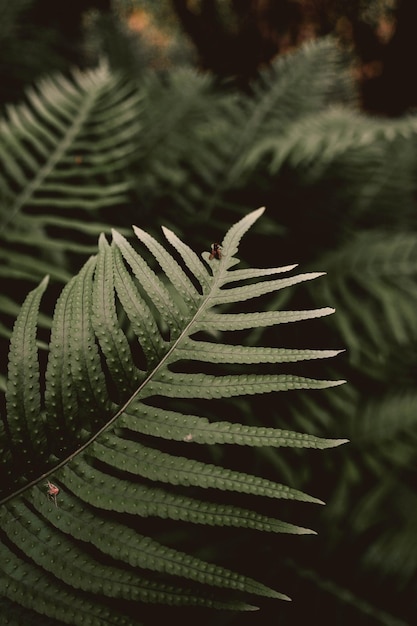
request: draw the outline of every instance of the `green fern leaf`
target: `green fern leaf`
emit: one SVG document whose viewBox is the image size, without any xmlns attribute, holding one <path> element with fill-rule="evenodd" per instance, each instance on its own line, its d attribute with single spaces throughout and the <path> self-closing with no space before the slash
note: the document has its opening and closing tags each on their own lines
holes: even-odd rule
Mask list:
<svg viewBox="0 0 417 626">
<path fill-rule="evenodd" d="M 72 313 L 72 291 L 77 279 L 73 278 L 64 288 L 57 302 L 52 326 L 47 369 L 46 368 L 45 409 L 46 420 L 52 441 L 56 442 L 55 453 L 59 457 L 59 451 L 64 449 L 70 433 L 75 437 L 81 428 L 81 421 L 78 417 L 78 409 L 79 403 L 75 383 L 72 378 L 70 362 L 70 335 L 67 330 L 70 326 Z"/>
<path fill-rule="evenodd" d="M 145 261 L 144 259 L 137 254 L 127 240 L 114 230 L 113 232 L 113 240 L 121 252 L 124 258 L 129 264 L 136 278 L 148 297 L 171 331 L 178 335 L 181 332 L 184 319 L 181 311 L 173 301 L 170 293 L 161 280 Z"/>
<path fill-rule="evenodd" d="M 336 356 L 342 351 L 334 350 L 299 350 L 265 347 L 258 347 L 224 344 L 210 342 L 198 341 L 188 338 L 176 349 L 180 352 L 181 358 L 216 363 L 220 362 L 227 363 L 245 364 L 256 363 L 285 363 L 316 359 L 327 358 Z"/>
<path fill-rule="evenodd" d="M 216 376 L 201 374 L 178 374 L 170 372 L 158 372 L 141 393 L 139 397 L 144 398 L 155 395 L 160 395 L 171 398 L 223 398 L 253 394 L 269 393 L 275 391 L 284 391 L 296 389 L 321 389 L 341 384 L 342 381 L 336 381 L 316 380 L 299 376 L 283 375 L 262 375 L 258 374 L 250 375 Z"/>
<path fill-rule="evenodd" d="M 136 86 L 112 71 L 103 63 L 97 68 L 84 73 L 75 71 L 71 77 L 56 76 L 40 81 L 27 91 L 25 102 L 17 106 L 7 106 L 5 115 L 0 121 L 0 227 L 2 270 L 5 277 L 36 284 L 46 274 L 60 283 L 67 283 L 72 273 L 71 268 L 80 266 L 86 256 L 95 253 L 97 236 L 103 231 L 109 232 L 117 223 L 113 212 L 111 226 L 106 220 L 107 207 L 125 206 L 133 185 L 129 172 L 129 167 L 137 152 L 139 94 Z M 14 300 L 19 292 L 18 283 L 14 282 L 7 295 Z"/>
<path fill-rule="evenodd" d="M 110 246 L 102 234 L 99 241 L 99 246 L 102 253 L 98 256 L 93 295 L 93 322 L 94 331 L 104 355 L 111 377 L 117 388 L 120 398 L 123 399 L 134 389 L 139 377 L 136 373 L 127 339 L 119 325 L 115 303 L 115 292 L 112 262 Z"/>
<path fill-rule="evenodd" d="M 228 608 L 228 604 L 213 600 L 203 594 L 194 595 L 180 588 L 175 588 L 145 579 L 134 573 L 104 564 L 88 555 L 86 551 L 77 546 L 61 533 L 51 533 L 43 519 L 34 513 L 30 509 L 15 502 L 8 515 L 7 507 L 2 521 L 6 533 L 13 536 L 14 545 L 25 551 L 26 556 L 44 570 L 61 579 L 65 583 L 80 590 L 109 597 L 117 597 L 125 600 L 144 601 L 171 605 L 182 604 L 209 606 L 216 608 Z M 68 554 L 72 554 L 73 566 L 68 569 L 67 562 Z"/>
<path fill-rule="evenodd" d="M 4 597 L 26 608 L 31 609 L 36 613 L 55 619 L 61 623 L 72 624 L 80 626 L 87 621 L 96 626 L 108 626 L 113 625 L 128 626 L 129 622 L 124 616 L 110 610 L 103 606 L 98 606 L 94 603 L 84 598 L 76 591 L 58 581 L 27 561 L 19 558 L 3 544 L 0 544 L 0 552 L 2 560 L 2 572 L 0 576 L 2 583 L 2 592 Z"/>
<path fill-rule="evenodd" d="M 114 278 L 116 291 L 121 304 L 129 320 L 132 329 L 138 339 L 146 361 L 149 368 L 157 364 L 164 354 L 166 350 L 166 343 L 161 334 L 151 310 L 140 294 L 134 282 L 123 263 L 122 257 L 118 248 L 114 248 Z"/>
<path fill-rule="evenodd" d="M 72 378 L 80 404 L 80 412 L 86 429 L 97 420 L 97 415 L 105 415 L 109 408 L 107 388 L 93 329 L 92 318 L 92 301 L 93 275 L 95 263 L 95 259 L 91 258 L 84 266 L 80 272 L 77 280 L 72 291 L 72 311 L 70 332 L 79 338 L 70 353 L 70 362 Z"/>
<path fill-rule="evenodd" d="M 172 439 L 189 443 L 193 442 L 210 444 L 221 443 L 254 446 L 260 446 L 264 445 L 278 447 L 311 448 L 323 449 L 340 445 L 348 441 L 344 439 L 327 439 L 308 434 L 274 428 L 254 427 L 228 422 L 210 422 L 207 418 L 170 411 L 148 406 L 138 402 L 128 409 L 120 418 L 118 423 L 120 427 L 133 431 L 168 439 Z"/>
<path fill-rule="evenodd" d="M 197 311 L 200 301 L 200 297 L 198 292 L 195 288 L 182 269 L 175 261 L 169 253 L 152 237 L 147 233 L 141 229 L 134 227 L 134 231 L 137 237 L 147 246 L 158 262 L 161 268 L 171 282 L 173 286 L 183 297 L 186 305 L 192 310 Z"/>
<path fill-rule="evenodd" d="M 228 107 L 223 115 L 234 117 L 229 125 L 236 131 L 227 137 L 227 141 L 217 140 L 221 144 L 222 158 L 215 162 L 217 166 L 212 175 L 212 196 L 208 207 L 213 208 L 218 204 L 224 192 L 239 184 L 245 169 L 245 160 L 261 137 L 269 137 L 282 134 L 296 122 L 322 109 L 329 99 L 337 83 L 339 94 L 345 92 L 346 100 L 348 92 L 346 88 L 348 83 L 346 68 L 341 55 L 331 38 L 321 38 L 308 43 L 292 54 L 279 56 L 275 63 L 265 69 L 251 86 L 251 97 L 240 100 L 232 106 Z M 309 99 L 301 95 L 309 92 Z M 315 80 L 311 81 L 311 76 L 315 76 Z"/>
<path fill-rule="evenodd" d="M 209 331 L 220 330 L 225 331 L 250 329 L 257 327 L 264 327 L 284 323 L 294 322 L 322 317 L 333 313 L 334 309 L 325 306 L 325 308 L 302 311 L 268 311 L 260 313 L 252 313 L 230 314 L 209 313 L 204 318 L 197 326 L 196 330 L 202 331 L 203 330 Z"/>
<path fill-rule="evenodd" d="M 213 465 L 202 463 L 179 456 L 170 455 L 115 436 L 100 436 L 100 442 L 93 442 L 92 447 L 94 456 L 112 467 L 138 475 L 154 481 L 165 482 L 176 485 L 196 486 L 204 488 L 213 488 L 276 498 L 292 499 L 323 504 L 323 502 L 299 491 L 280 484 L 251 475 L 233 471 Z"/>
<path fill-rule="evenodd" d="M 115 559 L 123 559 L 131 566 L 183 577 L 202 583 L 210 576 L 212 586 L 234 589 L 244 592 L 287 599 L 280 594 L 249 578 L 161 545 L 149 537 L 143 536 L 130 528 L 118 523 L 107 521 L 88 511 L 78 500 L 67 493 L 65 500 L 62 504 L 59 517 L 54 516 L 53 522 L 56 527 L 64 533 L 82 541 L 90 542 L 102 552 L 111 556 Z M 52 509 L 39 489 L 31 494 L 31 502 L 43 516 L 50 516 Z"/>
<path fill-rule="evenodd" d="M 0 614 L 5 616 L 5 623 L 8 626 L 20 626 L 23 624 L 30 624 L 34 626 L 58 626 L 61 624 L 54 619 L 49 618 L 44 615 L 35 614 L 34 612 L 19 605 L 3 597 L 0 601 Z"/>
<path fill-rule="evenodd" d="M 255 279 L 289 270 L 294 266 L 269 270 L 234 270 L 240 239 L 263 212 L 262 208 L 244 217 L 226 233 L 219 260 L 203 253 L 205 264 L 167 228 L 164 233 L 182 259 L 182 266 L 159 242 L 137 227 L 135 233 L 146 249 L 142 256 L 115 230 L 111 246 L 101 235 L 97 257 L 91 257 L 60 294 L 54 314 L 45 380 L 41 380 L 36 348 L 36 320 L 45 281 L 29 295 L 16 324 L 11 346 L 5 427 L 0 433 L 5 449 L 4 461 L 8 481 L 4 486 L 0 533 L 6 540 L 7 564 L 2 575 L 8 582 L 6 599 L 52 618 L 62 619 L 63 611 L 54 612 L 48 588 L 63 594 L 65 607 L 80 590 L 83 597 L 66 616 L 67 623 L 81 623 L 74 610 L 79 607 L 80 615 L 91 612 L 92 623 L 106 623 L 108 613 L 101 613 L 102 597 L 132 601 L 249 609 L 245 594 L 287 599 L 286 595 L 218 566 L 201 567 L 201 562 L 134 533 L 126 523 L 126 516 L 163 518 L 210 526 L 245 528 L 277 533 L 311 534 L 315 531 L 230 504 L 204 500 L 203 490 L 236 492 L 255 496 L 321 503 L 317 498 L 270 480 L 189 458 L 190 442 L 323 448 L 341 444 L 345 440 L 321 440 L 311 435 L 218 421 L 211 424 L 203 415 L 182 414 L 175 399 L 216 402 L 223 398 L 293 390 L 329 388 L 344 381 L 320 380 L 289 374 L 264 374 L 250 366 L 266 363 L 287 363 L 335 356 L 339 351 L 282 349 L 209 342 L 200 338 L 199 331 L 233 330 L 313 318 L 333 312 L 328 308 L 309 311 L 271 311 L 251 313 L 221 313 L 222 307 L 318 277 L 314 272 L 258 284 Z M 159 449 L 162 440 L 183 441 L 184 453 L 179 455 Z M 137 341 L 129 342 L 120 322 L 121 314 L 125 315 Z M 28 584 L 32 584 L 37 600 L 20 602 Z M 239 363 L 244 373 L 224 373 L 224 367 Z M 178 582 L 175 577 L 204 586 L 202 591 Z M 219 586 L 233 595 L 217 597 L 211 589 Z M 221 362 L 217 374 L 198 369 Z M 246 280 L 256 282 L 225 289 L 226 284 Z M 142 433 L 151 438 L 150 445 L 137 439 Z M 21 447 L 27 449 L 26 462 L 22 465 Z M 71 568 L 66 567 L 69 552 L 75 562 Z M 158 275 L 152 265 L 157 261 L 163 274 Z M 164 576 L 164 580 L 149 575 L 149 570 Z M 40 392 L 41 384 L 45 386 L 44 406 Z M 86 548 L 86 540 L 96 547 L 91 551 Z M 115 527 L 120 538 L 110 538 Z M 127 551 L 121 537 L 132 547 Z M 183 492 L 192 487 L 192 496 Z"/>
<path fill-rule="evenodd" d="M 74 492 L 86 503 L 99 508 L 137 515 L 144 517 L 157 517 L 165 519 L 172 519 L 212 526 L 227 526 L 253 529 L 267 532 L 297 534 L 317 534 L 313 530 L 263 515 L 253 511 L 229 505 L 220 505 L 181 495 L 155 487 L 134 483 L 134 489 L 130 480 L 121 479 L 107 472 L 99 471 L 87 463 L 77 459 L 71 463 L 71 469 L 67 466 L 61 470 L 62 481 L 68 489 Z"/>
<path fill-rule="evenodd" d="M 51 203 L 55 206 L 83 207 L 86 203 L 91 208 L 105 206 L 124 195 L 127 188 L 126 183 L 111 184 L 107 187 L 89 185 L 79 188 L 61 182 L 63 178 L 78 175 L 80 168 L 76 156 L 83 155 L 80 163 L 88 169 L 98 163 L 109 163 L 110 149 L 114 168 L 126 164 L 126 156 L 132 148 L 123 145 L 124 139 L 123 134 L 118 135 L 117 141 L 108 142 L 109 123 L 112 130 L 123 129 L 124 125 L 133 121 L 132 109 L 125 108 L 124 114 L 105 121 L 103 108 L 100 102 L 103 97 L 109 97 L 117 82 L 122 97 L 127 95 L 118 78 L 112 76 L 106 66 L 102 65 L 96 70 L 85 74 L 74 72 L 74 82 L 61 76 L 40 81 L 39 92 L 33 88 L 28 91 L 28 104 L 9 109 L 10 123 L 3 122 L 1 128 L 3 145 L 8 151 L 3 154 L 9 179 L 3 178 L 3 195 L 14 200 L 3 220 L 9 222 L 26 206 Z M 98 145 L 83 139 L 84 127 L 90 125 L 89 132 L 95 132 L 101 125 L 102 133 Z M 63 176 L 57 167 L 59 163 L 71 164 Z M 22 139 L 29 140 L 32 151 L 26 149 Z M 12 191 L 15 184 L 22 189 L 17 195 Z"/>
<path fill-rule="evenodd" d="M 331 297 L 341 311 L 338 321 L 344 342 L 349 346 L 349 357 L 352 362 L 375 371 L 381 359 L 381 352 L 387 344 L 386 337 L 390 336 L 399 345 L 404 345 L 414 337 L 416 328 L 415 307 L 416 291 L 415 287 L 417 239 L 414 233 L 387 233 L 376 231 L 364 231 L 357 234 L 337 250 L 325 255 L 322 259 L 329 271 L 329 278 L 324 285 L 317 285 L 317 297 Z M 360 294 L 367 293 L 369 315 L 363 315 L 363 301 Z M 374 315 L 381 321 L 377 324 L 373 323 Z"/>
<path fill-rule="evenodd" d="M 16 321 L 10 346 L 8 376 L 10 382 L 7 387 L 6 397 L 8 420 L 11 436 L 11 444 L 14 451 L 14 455 L 22 458 L 24 463 L 32 465 L 45 454 L 46 441 L 45 426 L 40 418 L 41 401 L 36 335 L 37 315 L 42 294 L 44 293 L 48 281 L 46 277 L 40 285 L 29 294 Z"/>
<path fill-rule="evenodd" d="M 193 274 L 197 280 L 199 282 L 204 293 L 208 291 L 210 287 L 210 277 L 206 268 L 194 251 L 181 241 L 172 231 L 165 227 L 161 228 L 167 240 L 180 254 L 184 262 Z"/>
</svg>

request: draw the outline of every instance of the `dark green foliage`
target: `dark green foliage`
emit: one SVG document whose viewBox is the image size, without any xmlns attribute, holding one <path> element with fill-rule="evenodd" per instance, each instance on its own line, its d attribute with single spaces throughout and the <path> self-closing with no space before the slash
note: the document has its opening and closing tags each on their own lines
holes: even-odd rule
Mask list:
<svg viewBox="0 0 417 626">
<path fill-rule="evenodd" d="M 53 199 L 47 211 L 41 202 L 24 205 L 4 231 L 3 335 L 8 336 L 25 294 L 49 273 L 51 283 L 41 304 L 37 341 L 44 362 L 52 307 L 42 304 L 84 263 L 86 253 L 95 250 L 98 233 L 113 228 L 130 238 L 128 227 L 133 222 L 159 239 L 159 226 L 167 224 L 170 242 L 189 265 L 193 261 L 172 231 L 199 251 L 222 239 L 228 225 L 264 203 L 268 210 L 239 249 L 245 268 L 301 263 L 301 272 L 326 271 L 327 277 L 258 297 L 272 320 L 276 311 L 335 307 L 338 314 L 326 320 L 244 330 L 245 350 L 233 348 L 233 375 L 242 376 L 248 347 L 254 364 L 259 362 L 256 346 L 282 347 L 281 357 L 297 375 L 315 378 L 317 366 L 327 379 L 348 379 L 349 384 L 329 392 L 298 392 L 257 398 L 223 398 L 215 408 L 201 397 L 198 404 L 203 411 L 198 420 L 188 398 L 177 399 L 181 419 L 166 405 L 146 407 L 139 420 L 127 410 L 117 423 L 130 440 L 158 437 L 160 454 L 183 458 L 192 441 L 211 445 L 208 452 L 192 460 L 250 473 L 313 495 L 329 503 L 320 514 L 320 534 L 309 544 L 277 544 L 274 539 L 254 541 L 244 528 L 225 539 L 219 535 L 172 529 L 171 544 L 213 562 L 233 562 L 237 571 L 247 571 L 245 564 L 249 558 L 258 577 L 272 586 L 285 579 L 285 590 L 297 602 L 279 604 L 280 623 L 294 626 L 305 622 L 305 608 L 319 604 L 321 624 L 404 626 L 416 622 L 415 518 L 417 509 L 415 484 L 416 262 L 416 117 L 412 115 L 393 121 L 358 114 L 347 77 L 345 61 L 330 40 L 321 40 L 275 63 L 244 94 L 190 69 L 174 69 L 167 75 L 144 72 L 133 83 L 109 71 L 101 92 L 92 73 L 80 92 L 79 104 L 105 92 L 109 118 L 116 126 L 112 134 L 95 123 L 97 143 L 87 134 L 82 144 L 95 163 L 83 177 L 74 174 L 73 160 L 79 153 L 75 138 L 64 147 L 68 156 L 50 175 L 58 177 L 69 167 L 68 185 L 52 191 L 46 178 L 36 190 L 41 200 Z M 93 296 L 93 306 L 85 334 L 95 332 L 100 359 L 107 361 L 105 383 L 115 404 L 143 379 L 144 363 L 156 360 L 163 343 L 146 342 L 157 324 L 163 340 L 175 330 L 175 319 L 138 307 L 128 296 L 138 285 L 127 269 L 121 249 L 102 238 L 94 276 L 106 275 L 111 247 L 117 298 L 110 306 L 112 286 L 103 282 Z M 9 199 L 28 192 L 54 145 L 31 138 L 35 127 L 51 132 L 45 117 L 21 133 L 19 118 L 27 120 L 30 103 L 10 112 L 2 127 L 25 178 L 21 180 L 5 168 L 13 159 L 1 161 Z M 153 504 L 161 492 L 143 489 L 137 499 L 130 497 L 131 481 L 121 468 L 126 452 L 116 449 L 111 467 L 121 491 L 110 489 L 105 498 L 93 486 L 83 506 L 92 516 L 107 498 L 114 498 L 124 522 Z M 46 387 L 45 410 L 58 418 L 48 439 L 59 458 L 63 444 L 68 454 L 89 438 L 80 425 L 96 432 L 101 427 L 88 403 L 82 402 L 83 418 L 71 428 L 71 438 L 61 432 L 79 412 L 67 414 Z M 48 354 L 49 363 L 65 352 L 61 369 L 48 366 L 47 381 L 55 379 L 68 396 L 64 402 L 77 402 L 79 392 L 65 385 L 72 367 L 64 318 L 65 301 L 75 297 L 70 282 L 59 302 L 53 332 L 61 348 Z M 78 488 L 88 476 L 95 485 L 109 471 L 107 465 L 90 466 L 88 458 L 60 471 Z M 226 375 L 226 353 L 212 349 L 198 353 L 206 376 Z M 38 87 L 38 97 L 48 117 L 54 111 L 60 77 Z M 321 440 L 348 436 L 352 443 L 336 453 L 319 454 L 290 448 L 320 447 Z M 307 363 L 306 345 L 316 352 L 330 347 L 347 349 L 337 360 Z M 179 319 L 193 302 L 193 290 L 189 286 L 186 300 L 176 297 L 168 279 L 163 280 Z M 262 520 L 248 517 L 248 526 L 269 524 L 276 511 L 265 503 Z M 112 146 L 115 139 L 121 147 L 121 166 L 113 172 Z M 245 446 L 217 445 L 237 442 L 263 447 L 266 438 L 278 448 L 259 447 L 253 455 Z M 222 614 L 223 624 L 247 625 L 246 617 Z M 172 517 L 182 520 L 177 500 L 164 502 Z M 263 374 L 269 376 L 276 365 L 263 351 Z M 125 348 L 138 336 L 144 348 L 132 355 Z M 197 622 L 218 626 L 220 618 L 198 614 Z M 185 360 L 193 359 L 193 343 L 180 347 Z M 102 120 L 105 110 L 92 108 L 88 120 Z M 223 504 L 247 507 L 247 499 L 229 501 L 229 493 Z M 317 528 L 300 514 L 287 519 Z M 237 316 L 241 311 L 231 302 L 226 314 Z M 258 309 L 245 302 L 245 314 L 255 315 Z M 194 506 L 193 520 L 208 514 Z M 89 356 L 81 354 L 85 371 L 90 371 Z M 214 335 L 198 337 L 201 349 Z M 66 111 L 69 90 L 60 94 Z M 0 439 L 7 442 L 7 428 L 2 425 Z M 125 184 L 119 198 L 114 185 Z M 197 282 L 205 278 L 195 265 Z M 213 505 L 208 487 L 206 506 Z M 65 206 L 76 196 L 78 206 Z M 166 527 L 155 529 L 165 538 Z M 130 248 L 123 243 L 125 260 Z"/>
<path fill-rule="evenodd" d="M 252 428 L 224 420 L 209 424 L 196 401 L 204 397 L 213 407 L 222 398 L 303 389 L 325 389 L 344 381 L 319 380 L 291 374 L 260 373 L 259 362 L 276 363 L 334 356 L 338 351 L 295 351 L 230 344 L 220 333 L 328 316 L 330 308 L 300 311 L 227 312 L 229 307 L 321 275 L 313 273 L 275 280 L 268 278 L 294 268 L 233 269 L 242 236 L 264 211 L 260 208 L 240 220 L 225 235 L 220 259 L 203 252 L 204 262 L 167 227 L 163 233 L 181 257 L 177 260 L 147 232 L 134 226 L 135 235 L 160 265 L 162 278 L 119 232 L 113 231 L 112 245 L 101 235 L 98 257 L 90 257 L 78 274 L 64 288 L 55 309 L 45 379 L 39 370 L 36 342 L 37 314 L 46 279 L 27 296 L 15 324 L 10 349 L 3 436 L 1 525 L 3 597 L 14 604 L 68 624 L 96 623 L 139 624 L 138 619 L 107 607 L 108 600 L 242 610 L 255 608 L 245 600 L 246 595 L 289 600 L 288 596 L 254 580 L 167 547 L 137 532 L 143 519 L 153 517 L 216 527 L 229 527 L 290 534 L 315 534 L 309 529 L 253 510 L 202 496 L 201 489 L 321 504 L 319 499 L 270 480 L 193 458 L 192 451 L 204 430 L 211 430 L 211 441 L 223 441 L 225 427 L 231 443 L 247 445 L 334 447 L 346 440 L 321 439 L 274 429 Z M 157 428 L 141 441 L 142 418 L 155 411 L 161 418 Z M 188 431 L 181 438 L 183 451 L 160 449 L 159 443 L 179 439 L 177 423 Z M 138 341 L 129 344 L 120 321 L 124 312 Z M 177 401 L 194 400 L 196 415 L 183 415 Z M 203 365 L 219 361 L 219 352 L 225 354 L 222 365 L 209 374 Z M 226 364 L 245 364 L 240 373 L 222 372 Z M 197 337 L 219 333 L 218 342 L 201 341 Z M 41 401 L 41 382 L 46 402 Z"/>
</svg>

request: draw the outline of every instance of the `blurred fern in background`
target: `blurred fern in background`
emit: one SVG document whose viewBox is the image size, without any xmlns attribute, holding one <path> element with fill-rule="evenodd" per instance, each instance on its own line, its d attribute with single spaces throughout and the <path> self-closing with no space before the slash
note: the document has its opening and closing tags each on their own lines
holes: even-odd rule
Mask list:
<svg viewBox="0 0 417 626">
<path fill-rule="evenodd" d="M 275 481 L 285 481 L 328 502 L 319 519 L 319 535 L 308 547 L 266 542 L 242 547 L 243 535 L 226 545 L 214 536 L 207 550 L 214 559 L 223 554 L 238 565 L 243 551 L 269 582 L 286 575 L 293 604 L 280 607 L 280 623 L 294 626 L 303 623 L 305 605 L 317 608 L 321 624 L 404 626 L 416 622 L 416 572 L 417 492 L 415 484 L 416 449 L 417 243 L 417 116 L 412 112 L 393 120 L 360 112 L 347 56 L 330 37 L 318 39 L 272 62 L 240 91 L 235 84 L 182 62 L 154 69 L 142 49 L 132 44 L 132 32 L 121 22 L 116 33 L 97 19 L 94 57 L 99 58 L 102 44 L 110 60 L 75 75 L 50 75 L 30 87 L 21 103 L 5 106 L 0 130 L 2 245 L 2 351 L 5 355 L 13 321 L 26 293 L 45 274 L 50 274 L 53 297 L 96 246 L 98 234 L 115 227 L 125 235 L 132 222 L 154 234 L 166 224 L 197 250 L 209 250 L 229 225 L 257 206 L 267 205 L 267 214 L 242 245 L 241 257 L 248 266 L 263 267 L 299 263 L 303 271 L 325 271 L 328 275 L 312 286 L 308 282 L 276 296 L 262 296 L 268 310 L 334 306 L 338 314 L 313 326 L 256 330 L 248 336 L 248 344 L 304 347 L 314 331 L 315 348 L 345 348 L 346 353 L 331 365 L 319 365 L 326 378 L 346 378 L 350 384 L 314 397 L 303 392 L 273 402 L 227 402 L 228 411 L 244 410 L 247 424 L 299 430 L 323 437 L 349 437 L 351 444 L 330 455 L 312 456 L 304 451 L 265 449 L 238 454 L 225 448 L 211 451 L 223 463 L 238 461 Z M 248 619 L 227 614 L 219 624 L 246 624 Z M 196 547 L 197 541 L 178 532 L 176 539 Z M 40 322 L 46 327 L 51 324 L 44 307 Z M 280 562 L 269 554 L 278 547 L 283 557 Z M 312 373 L 304 363 L 303 374 Z"/>
</svg>

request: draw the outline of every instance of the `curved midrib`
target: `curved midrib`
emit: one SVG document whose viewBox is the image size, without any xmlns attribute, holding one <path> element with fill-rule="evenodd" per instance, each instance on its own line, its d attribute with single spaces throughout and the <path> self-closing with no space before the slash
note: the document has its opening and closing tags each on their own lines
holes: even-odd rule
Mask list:
<svg viewBox="0 0 417 626">
<path fill-rule="evenodd" d="M 41 186 L 50 173 L 55 167 L 79 133 L 83 125 L 101 92 L 101 85 L 91 92 L 88 92 L 79 109 L 75 118 L 49 158 L 40 169 L 36 175 L 16 199 L 11 209 L 8 217 L 2 225 L 2 230 L 12 221 L 15 216 Z"/>
<path fill-rule="evenodd" d="M 143 389 L 163 367 L 171 355 L 183 339 L 187 337 L 191 328 L 209 305 L 211 299 L 218 291 L 218 287 L 220 280 L 224 273 L 219 266 L 219 270 L 215 272 L 210 291 L 207 295 L 194 315 L 184 328 L 179 336 L 155 368 L 150 373 L 130 397 L 118 410 L 113 417 L 109 420 L 83 444 L 79 448 L 46 472 L 6 497 L 0 501 L 0 505 L 4 504 L 13 498 L 21 494 L 41 481 L 46 479 L 65 465 L 89 447 L 92 442 L 94 441 L 114 423 L 138 396 Z M 223 265 L 227 259 L 224 258 L 218 263 Z"/>
</svg>

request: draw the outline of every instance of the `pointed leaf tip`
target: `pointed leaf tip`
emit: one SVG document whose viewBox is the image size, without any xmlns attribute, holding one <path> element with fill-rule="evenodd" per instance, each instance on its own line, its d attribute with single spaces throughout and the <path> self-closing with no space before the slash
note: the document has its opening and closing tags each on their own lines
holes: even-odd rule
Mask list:
<svg viewBox="0 0 417 626">
<path fill-rule="evenodd" d="M 343 379 L 339 379 L 341 380 L 329 381 L 328 380 L 329 384 L 330 382 L 329 387 L 331 387 L 339 386 L 346 383 L 347 381 Z"/>
<path fill-rule="evenodd" d="M 234 256 L 238 249 L 239 243 L 242 237 L 263 213 L 265 210 L 265 206 L 258 209 L 247 214 L 231 227 L 226 234 L 222 242 L 222 246 L 227 253 L 230 260 Z"/>
<path fill-rule="evenodd" d="M 162 224 L 161 229 L 164 234 L 165 235 L 169 234 L 173 232 L 172 230 L 163 225 Z"/>
<path fill-rule="evenodd" d="M 285 594 L 279 592 L 272 589 L 270 589 L 271 592 L 270 597 L 276 599 L 287 601 L 291 601 L 291 598 Z"/>
<path fill-rule="evenodd" d="M 336 440 L 332 440 L 332 447 L 337 447 L 341 445 L 343 445 L 347 443 L 350 443 L 350 440 L 348 439 L 334 439 Z"/>
</svg>

